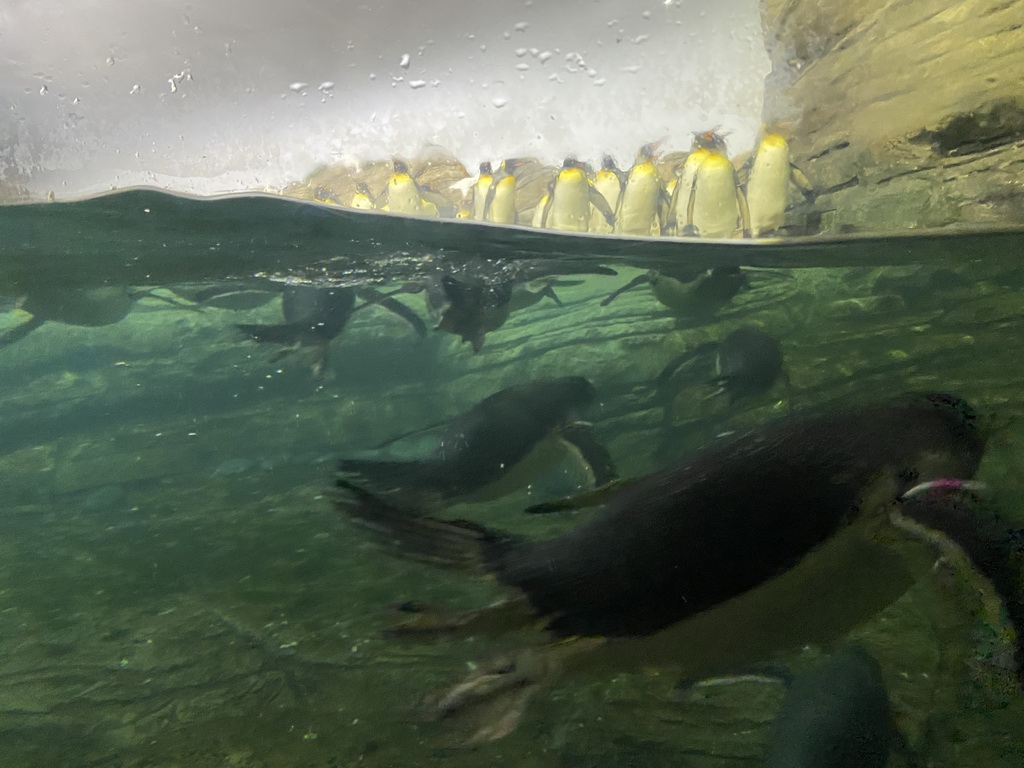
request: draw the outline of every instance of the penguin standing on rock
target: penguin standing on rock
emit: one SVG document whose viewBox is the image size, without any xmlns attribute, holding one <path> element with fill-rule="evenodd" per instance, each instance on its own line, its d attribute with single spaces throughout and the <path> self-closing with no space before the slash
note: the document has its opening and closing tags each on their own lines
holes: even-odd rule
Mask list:
<svg viewBox="0 0 1024 768">
<path fill-rule="evenodd" d="M 377 202 L 378 207 L 381 211 L 428 217 L 439 217 L 438 205 L 424 197 L 424 191 L 417 183 L 410 174 L 408 166 L 404 161 L 396 159 L 393 162 L 393 173 L 389 178 L 384 192 Z"/>
<path fill-rule="evenodd" d="M 710 238 L 731 238 L 739 231 L 746 237 L 750 237 L 750 217 L 745 196 L 739 185 L 737 174 L 726 153 L 725 139 L 715 131 L 709 131 L 695 135 L 693 152 L 698 155 L 699 163 L 690 166 L 693 171 L 693 179 L 688 190 L 683 182 L 677 183 L 676 194 L 686 196 L 687 203 L 686 207 L 685 226 L 680 234 Z M 670 209 L 678 212 L 680 204 L 678 196 L 675 204 L 670 204 Z M 683 173 L 687 171 L 685 163 Z"/>
<path fill-rule="evenodd" d="M 634 164 L 629 173 L 618 202 L 615 219 L 614 233 L 621 234 L 649 236 L 661 234 L 661 209 L 665 198 L 664 185 L 655 163 L 658 143 L 645 144 L 638 152 Z"/>
<path fill-rule="evenodd" d="M 776 231 L 782 226 L 789 198 L 790 184 L 796 186 L 804 195 L 807 200 L 812 200 L 814 195 L 813 189 L 805 174 L 791 162 L 789 145 L 784 137 L 778 133 L 770 132 L 763 136 L 754 152 L 741 169 L 740 175 L 749 209 L 751 234 L 756 237 Z"/>
<path fill-rule="evenodd" d="M 502 164 L 498 172 L 493 177 L 492 181 L 487 190 L 483 211 L 483 220 L 501 224 L 516 224 L 518 220 L 516 204 L 516 190 L 517 184 L 516 171 L 523 163 L 521 159 L 506 159 Z"/>
<path fill-rule="evenodd" d="M 470 188 L 467 202 L 470 207 L 471 215 L 467 217 L 483 222 L 488 195 L 494 180 L 491 164 L 488 160 L 480 163 L 479 170 L 479 176 Z"/>
<path fill-rule="evenodd" d="M 539 219 L 541 227 L 562 231 L 579 232 L 587 232 L 589 227 L 591 204 L 599 211 L 609 226 L 614 226 L 614 213 L 605 197 L 596 190 L 588 178 L 584 165 L 574 158 L 566 158 L 561 169 L 552 183 L 546 201 Z"/>
<path fill-rule="evenodd" d="M 626 179 L 626 174 L 618 168 L 613 158 L 609 155 L 605 155 L 602 160 L 602 167 L 596 174 L 592 183 L 594 188 L 607 202 L 610 209 L 614 211 L 618 207 L 619 201 Z M 613 229 L 602 212 L 591 203 L 591 215 L 589 231 L 596 233 L 611 233 Z"/>
</svg>

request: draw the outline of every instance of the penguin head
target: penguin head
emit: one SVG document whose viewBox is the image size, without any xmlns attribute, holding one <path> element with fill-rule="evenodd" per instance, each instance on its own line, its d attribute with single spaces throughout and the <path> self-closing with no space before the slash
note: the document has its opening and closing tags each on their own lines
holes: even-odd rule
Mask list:
<svg viewBox="0 0 1024 768">
<path fill-rule="evenodd" d="M 722 153 L 726 153 L 726 143 L 724 134 L 718 133 L 716 129 L 712 129 L 704 132 L 695 132 L 692 147 L 693 150 L 704 149 L 711 152 Z"/>
<path fill-rule="evenodd" d="M 490 175 L 492 174 L 492 166 L 489 161 L 485 161 L 480 163 L 479 169 L 479 173 L 481 176 Z"/>
<path fill-rule="evenodd" d="M 618 170 L 616 163 L 613 157 L 607 154 L 602 157 L 602 162 L 601 166 L 603 170 L 613 171 Z"/>
<path fill-rule="evenodd" d="M 662 140 L 651 142 L 644 145 L 637 151 L 636 160 L 637 164 L 652 162 L 656 159 Z"/>
<path fill-rule="evenodd" d="M 504 171 L 510 175 L 514 175 L 519 168 L 526 164 L 527 161 L 521 158 L 510 158 L 503 161 L 501 166 Z"/>
<path fill-rule="evenodd" d="M 407 164 L 403 160 L 397 159 L 393 159 L 393 169 L 395 174 L 409 174 L 409 168 Z"/>
</svg>

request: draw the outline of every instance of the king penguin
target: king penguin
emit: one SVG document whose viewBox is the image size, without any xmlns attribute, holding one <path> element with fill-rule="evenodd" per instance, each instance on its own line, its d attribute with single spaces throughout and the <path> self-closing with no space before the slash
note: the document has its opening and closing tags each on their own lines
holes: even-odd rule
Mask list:
<svg viewBox="0 0 1024 768">
<path fill-rule="evenodd" d="M 783 136 L 775 132 L 769 132 L 762 137 L 753 154 L 741 170 L 741 176 L 745 176 L 745 189 L 750 215 L 751 234 L 755 237 L 778 230 L 782 225 L 789 197 L 789 186 L 791 182 L 808 198 L 813 197 L 813 189 L 807 177 L 791 162 L 789 144 Z"/>
<path fill-rule="evenodd" d="M 388 180 L 386 189 L 382 197 L 387 199 L 382 202 L 378 200 L 380 210 L 395 213 L 432 217 L 438 217 L 438 209 L 435 204 L 424 199 L 422 192 L 419 186 L 410 174 L 408 166 L 404 161 L 396 159 L 393 162 L 393 172 Z"/>
<path fill-rule="evenodd" d="M 733 238 L 739 227 L 745 236 L 749 236 L 750 225 L 746 199 L 739 185 L 736 172 L 727 156 L 724 139 L 712 130 L 695 136 L 695 151 L 706 150 L 708 154 L 697 165 L 689 193 L 684 234 L 710 238 Z"/>
<path fill-rule="evenodd" d="M 640 148 L 621 193 L 618 203 L 614 228 L 615 233 L 646 236 L 657 235 L 661 233 L 660 213 L 662 201 L 665 195 L 663 183 L 655 162 L 658 143 L 649 143 Z"/>
<path fill-rule="evenodd" d="M 592 183 L 595 190 L 605 198 L 611 210 L 615 210 L 618 206 L 623 187 L 626 180 L 626 174 L 618 168 L 613 158 L 609 155 L 605 155 L 602 160 L 602 167 L 597 173 Z M 610 234 L 613 228 L 608 222 L 604 214 L 595 206 L 591 203 L 590 232 Z"/>
<path fill-rule="evenodd" d="M 613 227 L 614 214 L 606 199 L 593 186 L 587 177 L 584 165 L 573 157 L 564 159 L 563 166 L 554 180 L 541 216 L 541 226 L 550 229 L 574 232 L 585 232 L 589 231 L 590 206 L 593 205 L 605 218 L 606 223 Z"/>
<path fill-rule="evenodd" d="M 468 201 L 471 206 L 471 219 L 483 222 L 485 207 L 489 191 L 494 181 L 491 164 L 488 160 L 480 163 L 478 178 L 470 188 Z"/>
<path fill-rule="evenodd" d="M 522 163 L 520 159 L 508 159 L 503 161 L 498 173 L 494 175 L 493 180 L 488 189 L 483 211 L 483 220 L 495 223 L 506 224 L 517 224 L 516 195 L 516 181 L 515 172 Z"/>
</svg>

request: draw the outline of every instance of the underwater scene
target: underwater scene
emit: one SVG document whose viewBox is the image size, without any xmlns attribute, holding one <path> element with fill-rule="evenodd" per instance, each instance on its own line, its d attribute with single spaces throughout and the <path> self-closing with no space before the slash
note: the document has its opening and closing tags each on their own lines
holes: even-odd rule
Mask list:
<svg viewBox="0 0 1024 768">
<path fill-rule="evenodd" d="M 575 46 L 557 46 L 566 10 L 523 4 L 483 36 L 487 13 L 469 2 L 430 11 L 401 0 L 344 12 L 307 0 L 303 32 L 287 32 L 283 7 L 268 0 L 252 18 L 283 31 L 277 41 L 254 46 L 236 17 L 162 2 L 188 66 L 143 78 L 159 37 L 114 45 L 83 96 L 49 76 L 26 38 L 65 43 L 57 18 L 6 11 L 12 54 L 0 75 L 0 257 L 0 744 L 4 765 L 32 768 L 334 768 L 368 766 L 903 768 L 1015 768 L 1024 764 L 1024 166 L 1024 1 L 899 4 L 737 0 L 708 15 L 699 3 L 598 1 Z M 281 81 L 263 106 L 232 101 L 247 116 L 229 141 L 234 111 L 202 142 L 184 135 L 213 118 L 211 73 L 243 83 L 247 60 Z M 117 123 L 90 111 L 109 85 L 145 107 Z M 301 72 L 325 50 L 359 74 L 322 81 Z M 447 47 L 473 70 L 431 69 L 431 55 Z M 114 3 L 92 22 L 143 29 Z M 389 26 L 401 17 L 428 41 L 417 49 Z M 604 99 L 572 127 L 564 110 Z M 736 78 L 712 90 L 708 74 L 728 65 Z M 274 124 L 308 138 L 275 145 Z M 360 58 L 374 34 L 384 53 Z"/>
</svg>

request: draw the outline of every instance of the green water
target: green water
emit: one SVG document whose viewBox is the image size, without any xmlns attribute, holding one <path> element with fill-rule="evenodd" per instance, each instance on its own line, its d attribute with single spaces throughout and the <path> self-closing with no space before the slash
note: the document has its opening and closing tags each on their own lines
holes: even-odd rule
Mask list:
<svg viewBox="0 0 1024 768">
<path fill-rule="evenodd" d="M 671 670 L 565 679 L 539 695 L 514 734 L 473 751 L 458 750 L 449 728 L 417 717 L 419 701 L 464 676 L 469 662 L 512 647 L 514 640 L 475 639 L 418 643 L 385 638 L 393 604 L 411 599 L 478 607 L 501 596 L 497 586 L 394 557 L 337 514 L 326 497 L 333 457 L 356 454 L 397 433 L 458 413 L 498 389 L 541 376 L 581 374 L 595 382 L 601 403 L 589 416 L 625 476 L 649 472 L 672 460 L 657 452 L 662 414 L 643 398 L 644 387 L 677 353 L 747 324 L 780 338 L 797 408 L 878 401 L 907 390 L 954 390 L 1005 425 L 992 441 L 980 473 L 1008 519 L 1021 526 L 1024 351 L 1024 235 L 996 232 L 738 245 L 588 238 L 342 212 L 270 198 L 201 202 L 146 192 L 129 192 L 83 203 L 0 208 L 0 291 L 11 299 L 68 286 L 153 285 L 166 298 L 177 285 L 266 272 L 324 276 L 346 282 L 375 277 L 383 288 L 436 267 L 503 271 L 542 257 L 613 266 L 620 276 L 590 276 L 558 291 L 564 307 L 545 301 L 513 314 L 477 354 L 440 331 L 420 341 L 401 319 L 378 308 L 360 312 L 331 347 L 331 379 L 317 382 L 299 359 L 271 360 L 272 352 L 243 339 L 233 324 L 280 322 L 278 301 L 252 310 L 193 309 L 146 297 L 120 322 L 95 328 L 49 322 L 1 352 L 4 388 L 0 404 L 0 616 L 0 740 L 6 765 L 33 766 L 530 766 L 755 766 L 783 689 L 755 681 L 679 696 Z M 853 633 L 879 657 L 901 726 L 915 749 L 934 767 L 1024 765 L 1024 702 L 1019 694 L 986 689 L 969 670 L 980 655 L 969 606 L 953 606 L 940 578 L 924 581 Z M 672 261 L 786 267 L 786 279 L 761 278 L 707 323 L 676 319 L 642 287 L 601 308 L 599 300 L 647 267 Z M 729 407 L 697 381 L 674 402 L 675 452 L 697 449 L 720 433 L 785 417 L 789 406 L 784 387 Z M 572 517 L 524 520 L 519 511 L 536 497 L 524 493 L 461 513 L 488 524 L 543 537 L 572 526 Z M 810 648 L 773 660 L 807 668 L 828 649 Z M 565 493 L 574 480 L 561 468 L 541 487 Z M 425 317 L 422 299 L 411 294 L 400 299 Z M 8 313 L 0 331 L 18 322 Z"/>
</svg>

